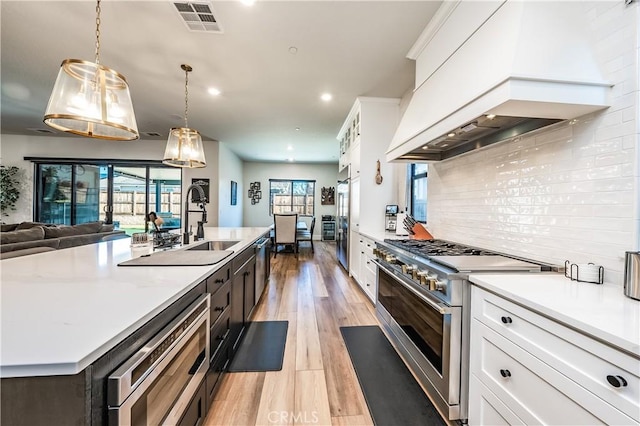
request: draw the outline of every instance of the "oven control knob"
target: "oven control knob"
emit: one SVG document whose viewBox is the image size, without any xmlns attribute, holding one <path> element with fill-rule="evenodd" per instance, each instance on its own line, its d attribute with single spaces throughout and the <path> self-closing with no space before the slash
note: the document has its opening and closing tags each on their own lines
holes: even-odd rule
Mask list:
<svg viewBox="0 0 640 426">
<path fill-rule="evenodd" d="M 412 265 L 412 279 L 414 280 L 418 280 L 419 278 L 419 272 L 420 272 L 417 265 Z"/>
<path fill-rule="evenodd" d="M 392 264 L 396 262 L 397 258 L 395 256 L 391 255 L 386 255 L 385 259 L 386 261 L 387 262 Z"/>
<path fill-rule="evenodd" d="M 430 282 L 430 290 L 435 291 L 439 291 L 445 293 L 446 293 L 446 283 L 445 283 L 434 278 Z"/>
<path fill-rule="evenodd" d="M 425 271 L 423 279 L 423 284 L 431 289 L 432 286 L 435 285 L 435 282 L 437 278 L 437 276 L 430 276 L 428 272 L 426 271 Z"/>
<path fill-rule="evenodd" d="M 424 286 L 428 286 L 428 272 L 424 271 L 419 271 L 417 274 L 420 281 L 420 284 Z"/>
</svg>

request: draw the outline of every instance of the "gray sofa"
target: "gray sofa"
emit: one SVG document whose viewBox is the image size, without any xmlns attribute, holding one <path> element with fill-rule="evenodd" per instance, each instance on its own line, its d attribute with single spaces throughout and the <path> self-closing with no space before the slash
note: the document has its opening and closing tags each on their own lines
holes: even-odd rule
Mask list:
<svg viewBox="0 0 640 426">
<path fill-rule="evenodd" d="M 127 237 L 124 231 L 113 229 L 113 225 L 106 225 L 101 220 L 72 226 L 56 225 L 34 222 L 24 222 L 17 224 L 0 224 L 0 259 L 9 258 L 46 251 L 67 248 L 99 242 L 106 239 L 123 238 Z"/>
</svg>

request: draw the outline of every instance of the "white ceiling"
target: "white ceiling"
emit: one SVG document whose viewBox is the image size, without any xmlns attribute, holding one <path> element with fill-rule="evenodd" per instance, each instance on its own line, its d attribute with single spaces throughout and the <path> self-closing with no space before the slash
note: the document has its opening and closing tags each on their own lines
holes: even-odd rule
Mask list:
<svg viewBox="0 0 640 426">
<path fill-rule="evenodd" d="M 189 78 L 189 125 L 201 132 L 206 139 L 222 141 L 244 160 L 283 161 L 292 156 L 296 162 L 338 162 L 337 133 L 357 96 L 400 97 L 413 87 L 414 62 L 404 57 L 442 2 L 436 1 L 258 1 L 250 8 L 238 1 L 211 1 L 214 12 L 223 34 L 189 31 L 170 1 L 105 1 L 101 5 L 100 62 L 124 75 L 129 83 L 141 139 L 158 139 L 159 149 L 163 151 L 169 128 L 184 125 L 184 73 L 179 66 L 185 62 L 194 68 Z M 1 0 L 0 4 L 1 22 L 1 105 L 2 133 L 36 135 L 35 129 L 50 129 L 41 121 L 62 60 L 67 58 L 84 59 L 93 62 L 95 58 L 95 1 L 13 1 Z M 207 88 L 217 86 L 223 93 L 217 97 L 209 96 Z M 319 99 L 323 92 L 333 93 L 333 100 L 327 104 Z M 144 132 L 158 132 L 162 137 L 148 137 Z M 298 49 L 295 55 L 288 51 L 293 45 Z M 96 140 L 91 143 L 121 143 Z"/>
</svg>

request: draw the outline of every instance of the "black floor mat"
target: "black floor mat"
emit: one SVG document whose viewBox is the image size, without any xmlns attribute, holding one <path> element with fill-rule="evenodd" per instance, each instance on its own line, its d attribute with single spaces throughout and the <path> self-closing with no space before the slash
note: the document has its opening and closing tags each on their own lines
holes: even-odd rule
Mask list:
<svg viewBox="0 0 640 426">
<path fill-rule="evenodd" d="M 443 420 L 386 337 L 378 326 L 358 326 L 356 327 L 341 327 L 340 329 L 367 403 L 374 423 L 381 426 L 436 425 L 447 425 Z"/>
<path fill-rule="evenodd" d="M 282 369 L 288 325 L 288 321 L 266 321 L 264 322 L 253 322 L 248 326 L 242 341 L 228 369 L 229 372 L 244 372 L 277 371 Z"/>
</svg>

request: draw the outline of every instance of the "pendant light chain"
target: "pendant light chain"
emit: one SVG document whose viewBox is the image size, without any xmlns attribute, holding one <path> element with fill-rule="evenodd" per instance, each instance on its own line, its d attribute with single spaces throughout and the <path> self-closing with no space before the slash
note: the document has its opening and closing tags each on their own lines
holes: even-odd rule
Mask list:
<svg viewBox="0 0 640 426">
<path fill-rule="evenodd" d="M 185 128 L 189 128 L 188 123 L 188 78 L 189 68 L 186 68 L 185 71 Z"/>
<path fill-rule="evenodd" d="M 98 64 L 100 63 L 99 59 L 100 39 L 100 15 L 101 9 L 100 4 L 101 0 L 97 0 L 96 11 L 96 41 L 95 45 L 96 49 L 95 52 L 95 56 L 96 58 L 95 63 Z"/>
</svg>

